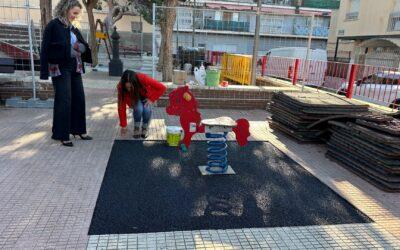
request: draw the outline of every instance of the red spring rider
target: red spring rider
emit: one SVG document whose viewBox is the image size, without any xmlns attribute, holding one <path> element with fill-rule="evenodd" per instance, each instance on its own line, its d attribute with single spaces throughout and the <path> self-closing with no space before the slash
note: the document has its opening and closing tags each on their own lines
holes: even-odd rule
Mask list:
<svg viewBox="0 0 400 250">
<path fill-rule="evenodd" d="M 192 93 L 189 90 L 188 85 L 174 90 L 169 94 L 169 104 L 166 109 L 168 114 L 179 116 L 181 126 L 184 131 L 184 137 L 180 144 L 181 151 L 185 151 L 189 148 L 192 136 L 197 133 L 206 133 L 208 148 L 208 160 L 206 166 L 200 166 L 199 168 L 203 175 L 216 174 L 233 174 L 235 173 L 231 167 L 227 164 L 227 148 L 226 139 L 227 133 L 232 131 L 235 133 L 237 142 L 240 146 L 244 146 L 247 144 L 249 135 L 249 122 L 245 119 L 239 119 L 235 121 L 229 117 L 220 117 L 213 119 L 202 120 L 201 115 L 198 111 L 198 104 Z"/>
</svg>

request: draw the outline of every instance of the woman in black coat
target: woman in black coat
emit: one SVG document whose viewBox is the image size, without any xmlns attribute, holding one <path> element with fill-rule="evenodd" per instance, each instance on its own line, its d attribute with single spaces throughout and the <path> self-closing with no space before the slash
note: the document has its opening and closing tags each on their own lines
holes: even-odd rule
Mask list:
<svg viewBox="0 0 400 250">
<path fill-rule="evenodd" d="M 81 74 L 85 71 L 83 62 L 92 63 L 91 52 L 89 46 L 78 29 L 71 24 L 81 12 L 82 6 L 78 0 L 61 0 L 56 7 L 54 13 L 55 18 L 49 22 L 44 31 L 41 49 L 41 70 L 40 79 L 47 79 L 52 76 L 55 95 L 53 118 L 52 139 L 61 141 L 62 145 L 72 147 L 73 145 L 69 138 L 70 134 L 77 136 L 84 140 L 91 140 L 92 138 L 86 134 L 85 98 Z"/>
</svg>

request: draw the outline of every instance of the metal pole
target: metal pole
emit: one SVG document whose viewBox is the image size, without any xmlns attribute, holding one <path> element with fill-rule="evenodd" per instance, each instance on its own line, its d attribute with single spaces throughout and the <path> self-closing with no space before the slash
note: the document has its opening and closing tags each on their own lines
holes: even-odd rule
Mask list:
<svg viewBox="0 0 400 250">
<path fill-rule="evenodd" d="M 87 24 L 86 31 L 86 41 L 89 41 L 89 37 L 90 29 Z"/>
<path fill-rule="evenodd" d="M 155 30 L 156 22 L 155 24 L 156 18 L 156 5 L 154 2 L 152 8 L 153 9 L 152 16 L 152 21 L 153 26 L 152 33 L 152 77 L 155 78 L 155 65 L 156 47 L 155 49 L 156 43 Z"/>
<path fill-rule="evenodd" d="M 36 88 L 35 75 L 34 62 L 33 51 L 32 32 L 31 28 L 32 29 L 30 17 L 30 7 L 29 0 L 26 0 L 26 15 L 28 27 L 29 42 L 30 54 L 31 72 L 32 76 L 33 92 L 33 100 L 36 100 Z"/>
<path fill-rule="evenodd" d="M 177 28 L 176 37 L 176 57 L 178 61 L 179 65 L 180 64 L 179 51 L 179 13 L 178 11 L 176 18 L 176 30 Z"/>
<path fill-rule="evenodd" d="M 340 39 L 338 36 L 336 43 L 335 50 L 334 58 L 334 62 L 337 62 L 337 57 L 339 45 Z"/>
<path fill-rule="evenodd" d="M 193 29 L 192 34 L 192 47 L 195 47 L 195 14 L 196 0 L 194 0 L 194 4 L 192 14 L 192 31 Z"/>
<path fill-rule="evenodd" d="M 308 43 L 307 48 L 307 52 L 305 61 L 303 64 L 302 76 L 303 80 L 302 87 L 302 91 L 303 93 L 305 84 L 304 79 L 306 75 L 308 78 L 309 62 L 310 54 L 313 31 L 314 14 L 311 17 L 311 21 L 309 25 Z"/>
<path fill-rule="evenodd" d="M 352 63 L 351 68 L 349 80 L 348 87 L 346 93 L 346 98 L 347 98 L 351 99 L 353 95 L 354 87 L 354 81 L 355 81 L 358 68 L 358 65 Z"/>
<path fill-rule="evenodd" d="M 297 84 L 298 75 L 298 71 L 300 63 L 300 59 L 296 58 L 298 59 L 295 59 L 295 60 L 294 72 L 292 80 L 292 84 L 295 85 Z"/>
<path fill-rule="evenodd" d="M 140 22 L 141 28 L 140 26 L 141 38 L 141 58 L 143 58 L 143 26 L 142 19 L 142 15 L 140 15 Z"/>
<path fill-rule="evenodd" d="M 261 5 L 261 0 L 258 0 L 258 2 L 256 14 L 256 20 L 255 35 L 253 47 L 252 65 L 251 70 L 251 85 L 256 85 L 256 77 L 257 66 L 258 52 L 259 44 L 260 24 L 260 15 L 261 9 L 262 3 Z"/>
</svg>

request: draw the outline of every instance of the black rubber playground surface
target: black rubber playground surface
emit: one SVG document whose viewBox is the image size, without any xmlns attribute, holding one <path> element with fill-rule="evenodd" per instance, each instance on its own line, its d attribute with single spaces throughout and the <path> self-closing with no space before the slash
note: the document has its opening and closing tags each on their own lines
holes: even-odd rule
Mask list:
<svg viewBox="0 0 400 250">
<path fill-rule="evenodd" d="M 108 234 L 138 233 L 172 231 L 214 229 L 323 225 L 372 222 L 371 220 L 292 160 L 268 142 L 251 142 L 245 147 L 240 147 L 234 142 L 228 143 L 229 161 L 237 174 L 229 176 L 201 176 L 197 166 L 202 165 L 206 162 L 206 142 L 194 141 L 188 153 L 179 153 L 176 148 L 167 147 L 161 141 L 115 141 L 98 198 L 89 231 L 89 235 Z"/>
</svg>

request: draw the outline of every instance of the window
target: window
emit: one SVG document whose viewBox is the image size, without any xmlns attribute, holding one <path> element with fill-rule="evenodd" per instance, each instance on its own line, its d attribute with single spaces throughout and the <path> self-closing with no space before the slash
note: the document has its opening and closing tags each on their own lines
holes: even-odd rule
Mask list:
<svg viewBox="0 0 400 250">
<path fill-rule="evenodd" d="M 261 33 L 274 34 L 282 34 L 283 32 L 283 28 L 284 18 L 282 17 L 269 17 L 263 18 L 262 16 L 261 23 L 260 31 Z"/>
<path fill-rule="evenodd" d="M 349 5 L 348 11 L 346 15 L 346 20 L 357 20 L 358 18 L 360 7 L 360 0 L 350 0 Z"/>
<path fill-rule="evenodd" d="M 193 20 L 192 16 L 192 12 L 187 10 L 188 9 L 178 9 L 177 12 L 177 16 L 176 21 L 174 27 L 174 29 L 191 29 L 192 27 Z"/>
<path fill-rule="evenodd" d="M 400 31 L 400 12 L 394 12 L 389 15 L 389 24 L 388 31 Z"/>
<path fill-rule="evenodd" d="M 229 12 L 223 12 L 223 19 L 221 20 L 226 21 L 232 21 L 233 13 Z"/>
<path fill-rule="evenodd" d="M 350 13 L 359 12 L 360 8 L 360 0 L 350 0 L 350 4 L 349 8 L 350 7 L 349 11 Z"/>
<path fill-rule="evenodd" d="M 233 13 L 232 20 L 233 21 L 237 21 L 235 22 L 239 21 L 239 13 Z"/>
<path fill-rule="evenodd" d="M 393 11 L 389 16 L 388 29 L 388 31 L 400 31 L 400 0 L 396 0 L 395 3 L 395 5 Z"/>
<path fill-rule="evenodd" d="M 131 22 L 131 28 L 133 33 L 142 33 L 142 23 L 140 22 Z"/>
<path fill-rule="evenodd" d="M 222 20 L 222 12 L 220 11 L 216 11 L 215 14 L 215 20 Z"/>
<path fill-rule="evenodd" d="M 282 5 L 288 6 L 292 6 L 294 1 L 292 0 L 262 0 L 262 3 L 265 4 Z"/>
</svg>

